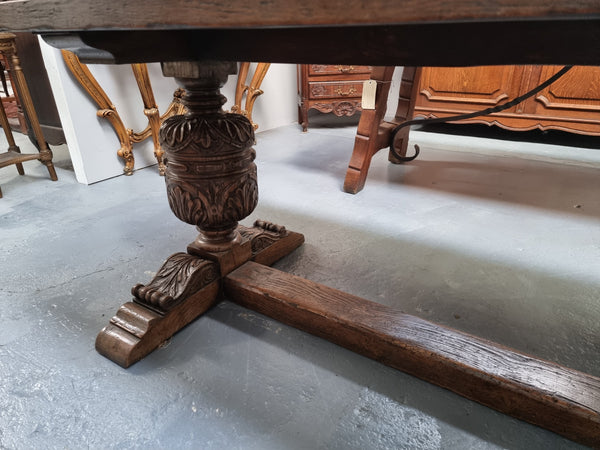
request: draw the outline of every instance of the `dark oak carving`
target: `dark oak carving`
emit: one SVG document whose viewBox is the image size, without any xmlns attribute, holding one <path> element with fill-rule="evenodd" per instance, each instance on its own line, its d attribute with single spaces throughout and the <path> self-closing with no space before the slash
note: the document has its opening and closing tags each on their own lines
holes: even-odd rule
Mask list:
<svg viewBox="0 0 600 450">
<path fill-rule="evenodd" d="M 165 152 L 165 179 L 170 207 L 178 218 L 197 227 L 200 233 L 197 239 L 188 246 L 188 253 L 177 253 L 168 258 L 151 282 L 145 285 L 138 284 L 132 288 L 133 301 L 124 304 L 97 337 L 96 347 L 99 352 L 124 367 L 128 367 L 148 354 L 186 325 L 213 306 L 219 297 L 221 278 L 251 259 L 264 264 L 271 264 L 304 243 L 302 235 L 287 231 L 284 227 L 258 220 L 253 228 L 238 227 L 237 222 L 252 213 L 257 203 L 258 192 L 254 151 L 251 147 L 254 142 L 254 128 L 246 116 L 222 112 L 221 107 L 226 99 L 218 92 L 229 73 L 235 72 L 235 65 L 228 63 L 214 63 L 201 66 L 197 63 L 175 63 L 163 65 L 163 71 L 176 77 L 185 90 L 182 101 L 187 110 L 186 114 L 171 117 L 163 123 L 160 134 L 161 145 Z"/>
<path fill-rule="evenodd" d="M 253 228 L 240 227 L 240 232 L 243 237 L 251 241 L 251 249 L 254 256 L 275 243 L 283 237 L 287 236 L 288 232 L 285 227 L 265 221 L 258 220 L 254 224 Z"/>
<path fill-rule="evenodd" d="M 224 113 L 221 108 L 226 100 L 218 92 L 230 73 L 235 72 L 235 66 L 230 63 L 215 63 L 209 70 L 197 64 L 190 63 L 182 67 L 169 62 L 163 66 L 167 71 L 172 70 L 174 75 L 199 75 L 205 70 L 206 79 L 192 78 L 176 78 L 187 91 L 181 100 L 188 110 L 188 114 L 172 117 L 166 120 L 161 129 L 161 142 L 168 162 L 165 175 L 169 203 L 176 216 L 186 222 L 197 226 L 200 234 L 192 246 L 198 251 L 224 251 L 240 241 L 235 231 L 238 221 L 249 215 L 258 203 L 258 188 L 256 176 L 255 153 L 251 146 L 254 142 L 254 128 L 247 118 L 238 114 Z M 207 79 L 212 80 L 212 85 L 208 85 Z"/>
<path fill-rule="evenodd" d="M 176 253 L 167 259 L 154 278 L 148 285 L 138 284 L 131 289 L 134 297 L 134 301 L 156 310 L 161 313 L 169 311 L 183 299 L 206 286 L 219 278 L 219 272 L 216 263 L 184 253 Z"/>
</svg>

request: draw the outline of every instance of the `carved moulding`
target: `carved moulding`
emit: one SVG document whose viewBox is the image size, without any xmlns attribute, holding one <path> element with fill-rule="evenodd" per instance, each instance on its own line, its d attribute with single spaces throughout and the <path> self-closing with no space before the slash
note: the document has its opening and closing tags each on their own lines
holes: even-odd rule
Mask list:
<svg viewBox="0 0 600 450">
<path fill-rule="evenodd" d="M 140 303 L 163 314 L 169 311 L 183 299 L 206 286 L 211 282 L 218 279 L 219 273 L 216 263 L 181 252 L 175 254 L 168 258 L 150 283 L 146 285 L 138 284 L 132 288 L 132 294 L 135 302 Z"/>
<path fill-rule="evenodd" d="M 142 358 L 217 302 L 222 278 L 251 259 L 263 264 L 271 264 L 292 251 L 304 242 L 303 236 L 267 222 L 258 221 L 254 230 L 238 226 L 237 222 L 250 214 L 256 206 L 258 195 L 256 176 L 255 153 L 251 146 L 254 141 L 254 129 L 249 120 L 241 115 L 224 113 L 221 109 L 224 99 L 218 91 L 236 65 L 228 63 L 181 63 L 164 63 L 163 70 L 166 75 L 173 74 L 186 89 L 182 101 L 187 111 L 186 115 L 171 117 L 163 123 L 160 134 L 161 144 L 165 151 L 167 168 L 165 175 L 169 204 L 178 218 L 197 227 L 200 233 L 187 249 L 187 253 L 175 253 L 165 263 L 151 282 L 147 285 L 137 284 L 132 291 L 134 299 L 122 306 L 106 328 L 101 331 L 96 341 L 98 352 L 126 368 Z"/>
<path fill-rule="evenodd" d="M 325 96 L 327 92 L 326 88 L 322 85 L 314 85 L 316 86 L 311 86 L 310 91 L 310 95 L 313 97 L 321 97 Z"/>
<path fill-rule="evenodd" d="M 254 141 L 253 127 L 245 117 L 235 114 L 219 114 L 202 117 L 175 116 L 166 121 L 161 131 L 161 137 L 168 159 L 166 178 L 168 199 L 171 209 L 180 220 L 195 225 L 205 233 L 201 241 L 217 243 L 217 241 L 232 239 L 230 234 L 235 228 L 237 222 L 251 214 L 258 202 L 258 190 L 256 168 L 254 163 L 255 153 L 251 146 Z"/>
<path fill-rule="evenodd" d="M 218 264 L 214 262 L 183 253 L 177 253 L 168 258 L 152 281 L 147 285 L 137 284 L 132 290 L 134 297 L 133 301 L 124 304 L 97 337 L 96 342 L 97 351 L 122 366 L 127 367 L 141 359 L 171 337 L 173 333 L 192 321 L 216 303 L 220 287 Z"/>
<path fill-rule="evenodd" d="M 357 112 L 361 111 L 361 100 L 355 101 L 346 101 L 326 103 L 316 103 L 312 105 L 312 108 L 316 109 L 321 112 L 325 113 L 329 113 L 333 112 L 336 116 L 352 116 Z"/>
<path fill-rule="evenodd" d="M 327 65 L 323 65 L 311 64 L 310 67 L 313 72 L 317 73 L 326 71 L 328 66 Z"/>
<path fill-rule="evenodd" d="M 259 253 L 283 238 L 289 236 L 289 233 L 284 226 L 282 226 L 266 221 L 260 220 L 256 220 L 253 227 L 249 228 L 240 226 L 239 229 L 240 234 L 251 242 L 252 255 L 256 256 Z"/>
</svg>

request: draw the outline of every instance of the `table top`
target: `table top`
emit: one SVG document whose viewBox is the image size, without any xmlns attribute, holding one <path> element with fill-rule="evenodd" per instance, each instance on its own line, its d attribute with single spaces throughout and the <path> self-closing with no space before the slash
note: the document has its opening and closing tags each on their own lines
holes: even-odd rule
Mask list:
<svg viewBox="0 0 600 450">
<path fill-rule="evenodd" d="M 600 16 L 600 2 L 596 0 L 371 0 L 304 0 L 300 1 L 280 0 L 229 0 L 225 2 L 216 2 L 212 0 L 119 0 L 0 0 L 0 29 L 46 31 L 50 30 L 131 29 L 216 28 L 247 27 L 278 27 L 348 25 L 385 25 L 407 23 L 430 23 L 434 22 L 527 19 Z"/>
<path fill-rule="evenodd" d="M 226 2 L 178 0 L 110 0 L 0 0 L 0 30 L 41 32 L 52 45 L 73 50 L 86 62 L 138 62 L 218 59 L 297 63 L 335 63 L 385 65 L 458 65 L 544 63 L 598 64 L 600 43 L 600 0 L 327 0 L 304 0 L 300 2 L 285 0 L 230 0 Z"/>
</svg>

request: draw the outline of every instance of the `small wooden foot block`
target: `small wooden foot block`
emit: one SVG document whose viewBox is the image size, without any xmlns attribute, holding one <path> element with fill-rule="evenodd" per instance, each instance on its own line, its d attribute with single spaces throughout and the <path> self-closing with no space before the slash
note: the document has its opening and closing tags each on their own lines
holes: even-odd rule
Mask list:
<svg viewBox="0 0 600 450">
<path fill-rule="evenodd" d="M 98 335 L 96 341 L 96 349 L 99 353 L 125 368 L 142 359 L 157 348 L 177 332 L 205 312 L 217 302 L 220 287 L 219 282 L 216 281 L 187 299 L 168 313 L 164 315 L 133 302 L 128 302 L 121 306 L 117 313 L 110 322 Z"/>
<path fill-rule="evenodd" d="M 582 444 L 600 448 L 600 379 L 583 373 L 526 355 L 494 343 L 402 313 L 392 308 L 341 292 L 337 290 L 254 263 L 248 262 L 228 275 L 224 281 L 225 294 L 232 301 L 280 321 L 329 340 L 356 352 L 413 375 L 504 413 L 550 430 Z"/>
<path fill-rule="evenodd" d="M 292 252 L 304 243 L 304 236 L 299 233 L 287 230 L 285 227 L 261 220 L 257 220 L 252 228 L 239 226 L 238 230 L 243 237 L 250 240 L 252 255 L 251 260 L 264 265 L 270 265 Z"/>
<path fill-rule="evenodd" d="M 125 368 L 140 360 L 177 332 L 210 308 L 216 303 L 220 289 L 220 283 L 218 267 L 214 262 L 182 253 L 178 253 L 171 256 L 163 265 L 152 281 L 147 286 L 137 285 L 132 289 L 133 301 L 124 304 L 106 327 L 98 335 L 96 341 L 96 351 Z"/>
</svg>

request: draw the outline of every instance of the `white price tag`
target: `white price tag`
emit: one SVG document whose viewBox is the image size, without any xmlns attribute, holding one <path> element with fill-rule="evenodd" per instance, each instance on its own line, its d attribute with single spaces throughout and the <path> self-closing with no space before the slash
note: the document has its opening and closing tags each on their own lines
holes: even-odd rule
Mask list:
<svg viewBox="0 0 600 450">
<path fill-rule="evenodd" d="M 362 109 L 375 109 L 376 92 L 377 88 L 377 82 L 374 80 L 365 80 L 363 84 L 362 98 L 361 105 Z"/>
</svg>

